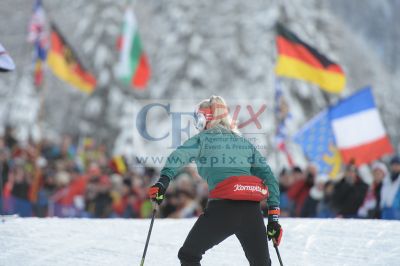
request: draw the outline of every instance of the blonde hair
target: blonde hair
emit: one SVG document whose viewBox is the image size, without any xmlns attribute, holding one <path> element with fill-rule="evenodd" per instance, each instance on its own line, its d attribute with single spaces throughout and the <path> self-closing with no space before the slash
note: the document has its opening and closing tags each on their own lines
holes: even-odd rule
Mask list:
<svg viewBox="0 0 400 266">
<path fill-rule="evenodd" d="M 199 109 L 206 108 L 210 108 L 213 117 L 211 121 L 209 121 L 209 129 L 217 126 L 221 126 L 230 131 L 237 134 L 241 134 L 237 127 L 236 122 L 231 117 L 229 113 L 229 109 L 224 99 L 220 96 L 214 96 L 214 95 L 207 99 L 204 100 L 199 103 Z"/>
</svg>

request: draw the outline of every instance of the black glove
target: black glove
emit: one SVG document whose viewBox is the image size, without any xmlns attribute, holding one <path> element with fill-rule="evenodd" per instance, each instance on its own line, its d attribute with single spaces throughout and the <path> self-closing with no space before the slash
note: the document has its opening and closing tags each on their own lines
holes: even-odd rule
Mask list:
<svg viewBox="0 0 400 266">
<path fill-rule="evenodd" d="M 277 246 L 279 245 L 282 237 L 283 230 L 280 225 L 278 221 L 279 221 L 279 217 L 280 211 L 279 207 L 270 207 L 268 213 L 268 218 L 267 233 L 268 239 L 273 241 L 274 245 Z"/>
<path fill-rule="evenodd" d="M 155 202 L 159 205 L 161 204 L 164 198 L 167 188 L 169 184 L 170 179 L 168 177 L 164 176 L 162 176 L 157 183 L 152 186 L 148 189 L 148 195 L 151 200 Z"/>
</svg>

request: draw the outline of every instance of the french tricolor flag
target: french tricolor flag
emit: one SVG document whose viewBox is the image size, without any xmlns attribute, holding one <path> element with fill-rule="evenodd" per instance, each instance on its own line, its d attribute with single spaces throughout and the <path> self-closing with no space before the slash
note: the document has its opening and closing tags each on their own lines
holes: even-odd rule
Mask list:
<svg viewBox="0 0 400 266">
<path fill-rule="evenodd" d="M 335 106 L 331 108 L 329 114 L 331 123 L 337 146 L 341 153 L 344 162 L 349 163 L 354 160 L 357 166 L 365 163 L 369 163 L 385 155 L 393 153 L 393 148 L 387 135 L 378 111 L 376 107 L 372 93 L 371 88 L 368 87 L 361 90 L 349 97 L 341 101 Z"/>
</svg>

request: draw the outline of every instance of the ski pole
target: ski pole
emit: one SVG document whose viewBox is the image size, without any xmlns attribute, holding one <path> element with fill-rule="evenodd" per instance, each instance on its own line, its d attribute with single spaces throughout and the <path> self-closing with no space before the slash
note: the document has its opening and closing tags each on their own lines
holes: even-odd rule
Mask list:
<svg viewBox="0 0 400 266">
<path fill-rule="evenodd" d="M 274 244 L 274 247 L 276 251 L 280 265 L 281 266 L 283 266 L 283 264 L 280 254 L 279 250 L 277 245 Z"/>
<path fill-rule="evenodd" d="M 147 235 L 147 239 L 146 241 L 144 250 L 140 266 L 143 266 L 144 264 L 146 254 L 150 238 L 154 222 L 155 216 L 157 210 L 155 206 L 153 209 L 151 221 L 149 230 Z"/>
</svg>

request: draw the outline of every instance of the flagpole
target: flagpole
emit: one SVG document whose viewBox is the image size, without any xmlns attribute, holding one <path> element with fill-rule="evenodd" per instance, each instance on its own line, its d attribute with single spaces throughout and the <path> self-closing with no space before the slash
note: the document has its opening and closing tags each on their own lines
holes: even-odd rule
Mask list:
<svg viewBox="0 0 400 266">
<path fill-rule="evenodd" d="M 37 86 L 35 86 L 37 91 L 41 90 L 40 91 L 39 104 L 38 123 L 40 138 L 41 139 L 42 139 L 43 133 L 43 123 L 45 112 L 44 108 L 44 104 L 46 99 L 47 87 L 44 77 L 45 77 L 45 60 L 42 65 L 43 76 L 43 80 L 41 88 Z M 45 7 L 44 0 L 41 0 L 41 5 L 43 10 L 45 11 Z M 50 19 L 50 14 L 47 12 L 46 11 L 46 17 L 47 15 Z"/>
<path fill-rule="evenodd" d="M 286 1 L 283 0 L 279 2 L 279 13 L 278 22 L 284 24 L 288 24 L 289 20 L 286 10 Z M 279 120 L 274 109 L 275 127 L 275 136 L 277 135 L 278 131 L 279 124 Z M 277 82 L 280 82 L 280 80 L 276 75 L 274 72 L 274 88 L 275 96 L 277 92 Z M 276 153 L 276 163 L 278 167 L 279 161 L 279 155 L 281 151 L 275 145 Z M 277 108 L 278 103 L 275 102 L 275 108 Z M 277 54 L 277 50 L 275 45 L 275 54 Z M 282 83 L 278 84 L 281 85 L 281 84 Z"/>
<path fill-rule="evenodd" d="M 45 111 L 46 93 L 47 95 L 48 86 L 45 79 L 46 65 L 46 60 L 41 61 L 42 67 L 41 71 L 43 76 L 41 85 L 35 85 L 35 82 L 33 82 L 36 90 L 39 94 L 39 109 L 38 113 L 37 122 L 39 134 L 38 144 L 35 148 L 36 152 L 35 156 L 34 175 L 33 182 L 31 186 L 30 195 L 29 193 L 29 198 L 32 203 L 36 202 L 37 198 L 37 194 L 39 187 L 42 173 L 41 172 L 41 168 L 37 165 L 37 161 L 41 155 L 42 145 L 44 137 L 44 127 L 45 115 L 46 115 Z M 45 10 L 44 1 L 45 0 L 41 0 L 40 3 L 42 9 Z"/>
<path fill-rule="evenodd" d="M 274 104 L 274 108 L 273 112 L 274 116 L 274 132 L 273 136 L 274 140 L 272 143 L 273 143 L 273 148 L 275 151 L 275 160 L 276 170 L 278 174 L 279 172 L 279 167 L 280 169 L 279 160 L 279 151 L 277 148 L 276 138 L 278 130 L 278 119 L 276 113 L 277 104 L 278 104 L 275 99 Z M 274 95 L 273 99 L 277 98 L 276 97 L 276 88 L 277 78 L 275 74 L 273 76 L 274 91 Z"/>
</svg>

